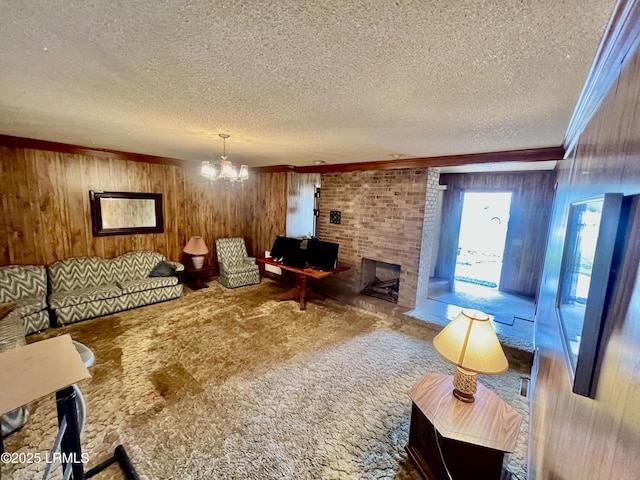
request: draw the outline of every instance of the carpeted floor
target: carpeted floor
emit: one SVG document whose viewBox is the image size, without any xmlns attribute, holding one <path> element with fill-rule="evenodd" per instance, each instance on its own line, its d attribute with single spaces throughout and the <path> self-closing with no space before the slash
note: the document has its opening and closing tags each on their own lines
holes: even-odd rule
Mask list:
<svg viewBox="0 0 640 480">
<path fill-rule="evenodd" d="M 403 450 L 407 442 L 411 402 L 406 393 L 426 371 L 453 373 L 453 367 L 440 358 L 430 343 L 436 331 L 426 323 L 403 322 L 328 300 L 310 302 L 306 311 L 299 311 L 297 303 L 274 301 L 284 288 L 264 278 L 261 284 L 229 291 L 212 281 L 209 288 L 194 292 L 186 289 L 184 298 L 83 322 L 30 337 L 31 341 L 68 332 L 95 352 L 96 362 L 90 371 L 94 377 L 79 384 L 87 403 L 87 423 L 82 442 L 91 467 L 110 456 L 117 444 L 123 443 L 142 479 L 416 479 L 420 477 Z M 45 452 L 51 447 L 57 429 L 54 396 L 34 402 L 28 425 L 4 440 L 8 452 Z M 525 416 L 516 452 L 506 457 L 508 469 L 525 480 L 528 401 L 517 394 L 522 367 L 514 365 L 505 375 L 478 377 L 482 381 Z M 31 479 L 40 477 L 43 465 L 3 465 L 3 471 L 10 479 Z M 123 478 L 115 465 L 98 477 L 102 480 Z"/>
</svg>

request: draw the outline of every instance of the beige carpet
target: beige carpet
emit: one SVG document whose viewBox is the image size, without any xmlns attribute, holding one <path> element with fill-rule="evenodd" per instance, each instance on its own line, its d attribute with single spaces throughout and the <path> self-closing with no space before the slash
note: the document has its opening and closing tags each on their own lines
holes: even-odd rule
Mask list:
<svg viewBox="0 0 640 480">
<path fill-rule="evenodd" d="M 123 443 L 142 479 L 418 479 L 417 471 L 405 455 L 411 403 L 406 393 L 426 371 L 453 372 L 452 366 L 441 359 L 430 344 L 435 331 L 428 324 L 403 322 L 330 301 L 312 301 L 303 312 L 296 303 L 274 301 L 284 288 L 266 279 L 261 284 L 229 291 L 212 281 L 210 288 L 194 292 L 186 289 L 183 298 L 50 330 L 29 340 L 66 333 L 94 350 L 97 362 L 89 369 L 94 377 L 79 384 L 87 402 L 88 416 L 82 443 L 90 458 L 89 468 L 110 456 L 116 444 Z M 54 397 L 34 402 L 28 425 L 4 441 L 8 452 L 44 452 L 51 447 L 57 429 Z M 512 369 L 503 375 L 478 377 L 525 416 L 516 453 L 507 457 L 508 469 L 525 479 L 528 402 L 517 394 L 521 370 Z M 5 465 L 2 472 L 12 479 L 37 479 L 44 465 Z M 115 465 L 96 479 L 123 479 Z"/>
</svg>

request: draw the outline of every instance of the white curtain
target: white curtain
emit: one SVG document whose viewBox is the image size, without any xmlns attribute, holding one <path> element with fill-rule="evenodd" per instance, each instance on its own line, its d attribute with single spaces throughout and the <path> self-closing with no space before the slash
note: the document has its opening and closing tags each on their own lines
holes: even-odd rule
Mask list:
<svg viewBox="0 0 640 480">
<path fill-rule="evenodd" d="M 320 184 L 320 173 L 300 174 L 293 172 L 287 173 L 288 189 L 286 225 L 286 235 L 289 237 L 300 237 L 311 235 L 314 230 L 314 194 L 316 185 Z"/>
</svg>

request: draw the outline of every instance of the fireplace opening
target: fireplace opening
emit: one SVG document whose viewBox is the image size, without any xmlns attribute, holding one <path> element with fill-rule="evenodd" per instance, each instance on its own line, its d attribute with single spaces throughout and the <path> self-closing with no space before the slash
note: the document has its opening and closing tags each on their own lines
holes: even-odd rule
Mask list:
<svg viewBox="0 0 640 480">
<path fill-rule="evenodd" d="M 401 266 L 399 265 L 363 258 L 362 263 L 362 294 L 382 299 L 394 303 L 398 302 Z"/>
</svg>

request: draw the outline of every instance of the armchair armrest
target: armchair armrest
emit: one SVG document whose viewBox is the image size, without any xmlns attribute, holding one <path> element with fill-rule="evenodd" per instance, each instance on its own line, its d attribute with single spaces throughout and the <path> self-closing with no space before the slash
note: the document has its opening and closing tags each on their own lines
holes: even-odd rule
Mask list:
<svg viewBox="0 0 640 480">
<path fill-rule="evenodd" d="M 256 257 L 247 257 L 246 260 L 247 262 L 254 263 L 256 262 Z"/>
</svg>

